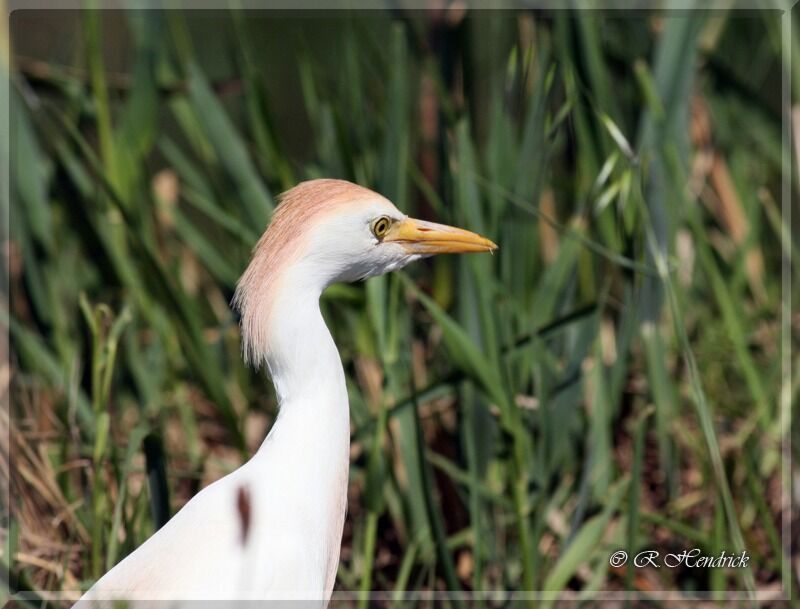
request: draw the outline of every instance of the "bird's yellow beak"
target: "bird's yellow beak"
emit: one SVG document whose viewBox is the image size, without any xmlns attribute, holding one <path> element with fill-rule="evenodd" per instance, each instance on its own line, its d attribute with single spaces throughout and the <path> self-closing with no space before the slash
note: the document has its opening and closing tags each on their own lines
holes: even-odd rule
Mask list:
<svg viewBox="0 0 800 609">
<path fill-rule="evenodd" d="M 400 244 L 410 253 L 427 255 L 449 253 L 465 253 L 494 251 L 499 247 L 491 241 L 475 233 L 455 227 L 409 218 L 404 220 L 394 223 L 382 241 L 387 242 L 395 242 Z"/>
</svg>

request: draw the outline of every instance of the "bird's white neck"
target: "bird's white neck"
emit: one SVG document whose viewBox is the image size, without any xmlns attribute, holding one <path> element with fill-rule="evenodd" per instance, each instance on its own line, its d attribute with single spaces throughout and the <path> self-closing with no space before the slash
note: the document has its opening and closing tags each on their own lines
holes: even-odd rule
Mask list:
<svg viewBox="0 0 800 609">
<path fill-rule="evenodd" d="M 335 444 L 349 443 L 349 409 L 344 372 L 338 351 L 320 311 L 319 299 L 324 286 L 300 266 L 288 270 L 281 278 L 270 307 L 266 362 L 277 394 L 280 411 L 275 427 L 285 418 L 303 418 L 311 426 L 323 425 L 333 435 Z"/>
<path fill-rule="evenodd" d="M 307 551 L 318 556 L 326 571 L 325 589 L 330 593 L 336 572 L 345 513 L 349 463 L 349 407 L 344 373 L 338 351 L 320 311 L 319 298 L 325 285 L 314 285 L 313 278 L 301 269 L 295 269 L 282 277 L 270 307 L 269 341 L 266 359 L 279 401 L 279 415 L 256 457 L 268 469 L 280 467 L 278 492 L 287 511 L 286 518 L 301 517 L 307 533 L 295 542 L 308 545 Z"/>
<path fill-rule="evenodd" d="M 273 305 L 271 319 L 275 320 L 269 334 L 269 346 L 266 361 L 276 392 L 281 410 L 307 404 L 313 408 L 312 399 L 318 397 L 320 392 L 335 390 L 337 396 L 343 398 L 345 414 L 347 409 L 344 374 L 338 352 L 319 309 L 319 293 L 295 288 L 294 293 L 283 291 Z"/>
</svg>

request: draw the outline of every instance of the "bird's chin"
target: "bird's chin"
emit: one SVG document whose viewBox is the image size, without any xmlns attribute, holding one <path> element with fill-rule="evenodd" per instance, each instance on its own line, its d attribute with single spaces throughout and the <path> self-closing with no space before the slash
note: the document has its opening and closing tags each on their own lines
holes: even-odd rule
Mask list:
<svg viewBox="0 0 800 609">
<path fill-rule="evenodd" d="M 430 257 L 435 254 L 418 252 L 416 253 L 409 253 L 404 255 L 403 258 L 393 263 L 385 272 L 390 272 L 399 270 L 412 263 L 418 260 Z"/>
<path fill-rule="evenodd" d="M 409 254 L 394 260 L 378 265 L 374 265 L 360 272 L 356 272 L 349 277 L 341 277 L 340 280 L 345 281 L 361 281 L 402 269 L 409 264 L 417 260 L 430 257 L 433 254 Z"/>
</svg>

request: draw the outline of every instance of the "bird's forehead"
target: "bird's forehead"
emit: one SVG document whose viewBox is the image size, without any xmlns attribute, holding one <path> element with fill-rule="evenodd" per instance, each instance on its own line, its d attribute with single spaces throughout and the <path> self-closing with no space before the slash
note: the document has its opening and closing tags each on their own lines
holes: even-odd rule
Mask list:
<svg viewBox="0 0 800 609">
<path fill-rule="evenodd" d="M 400 214 L 393 204 L 378 193 L 352 183 L 340 180 L 322 179 L 302 183 L 282 195 L 281 202 L 273 220 L 285 221 L 289 224 L 305 223 L 310 222 L 316 223 L 323 220 L 337 217 L 341 218 L 384 213 L 394 215 Z"/>
<path fill-rule="evenodd" d="M 389 201 L 381 196 L 376 194 L 375 196 L 361 199 L 355 199 L 343 202 L 331 211 L 339 215 L 341 219 L 350 218 L 356 219 L 369 218 L 382 215 L 398 216 L 402 216 L 401 212 Z"/>
</svg>

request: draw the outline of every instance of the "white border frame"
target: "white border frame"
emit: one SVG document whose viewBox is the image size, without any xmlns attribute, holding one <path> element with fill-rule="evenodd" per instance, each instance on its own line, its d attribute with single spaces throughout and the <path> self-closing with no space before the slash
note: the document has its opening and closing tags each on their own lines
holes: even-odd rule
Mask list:
<svg viewBox="0 0 800 609">
<path fill-rule="evenodd" d="M 756 0 L 747 3 L 736 0 L 670 0 L 643 6 L 635 0 L 581 0 L 579 7 L 570 7 L 557 0 L 472 0 L 466 3 L 470 9 L 507 9 L 534 8 L 554 10 L 650 10 L 678 11 L 711 10 L 717 8 L 780 11 L 782 71 L 781 103 L 782 113 L 782 169 L 781 210 L 782 278 L 781 335 L 780 352 L 782 375 L 779 399 L 782 438 L 781 495 L 781 538 L 783 553 L 781 560 L 782 596 L 772 591 L 724 591 L 724 600 L 749 600 L 758 602 L 791 601 L 792 476 L 791 431 L 792 418 L 791 299 L 792 260 L 786 249 L 791 247 L 792 206 L 791 202 L 792 172 L 796 169 L 800 175 L 800 139 L 792 143 L 792 13 L 799 0 L 778 0 L 774 6 L 764 6 Z M 0 134 L 0 243 L 7 243 L 9 234 L 10 188 L 10 16 L 17 9 L 78 10 L 86 8 L 82 0 L 0 0 L 0 11 L 5 15 L 0 30 Z M 530 600 L 606 601 L 720 601 L 720 592 L 704 591 L 690 594 L 679 591 L 634 592 L 521 592 L 499 591 L 462 592 L 408 592 L 401 597 L 404 602 L 457 599 L 465 601 L 492 600 L 507 602 Z M 428 9 L 425 0 L 408 0 L 395 3 L 390 0 L 303 0 L 303 6 L 297 6 L 297 0 L 241 0 L 239 8 L 264 10 L 287 9 L 323 10 L 340 9 Z M 137 1 L 133 0 L 97 0 L 100 9 L 175 9 L 174 3 L 167 0 Z M 9 330 L 5 325 L 0 333 L 0 382 L 8 383 L 10 371 Z M 75 601 L 74 593 L 39 591 L 19 591 L 10 599 L 31 600 L 34 596 L 52 601 Z M 180 10 L 231 9 L 223 0 L 183 0 Z M 8 250 L 3 254 L 4 278 L 1 285 L 5 310 L 10 313 L 8 274 Z M 0 491 L 0 519 L 7 519 L 10 502 L 10 487 L 4 486 Z M 330 603 L 358 601 L 365 593 L 336 591 Z M 396 593 L 374 591 L 365 595 L 372 601 L 392 601 Z M 9 394 L 8 390 L 0 398 L 0 408 L 9 414 Z M 237 601 L 242 606 L 269 603 L 273 601 Z M 187 603 L 213 606 L 223 601 L 198 601 Z M 274 601 L 289 604 L 303 605 L 303 601 Z M 800 138 L 800 125 L 794 125 L 795 137 Z M 154 607 L 167 602 L 151 601 Z M 10 427 L 0 432 L 10 435 Z"/>
</svg>

